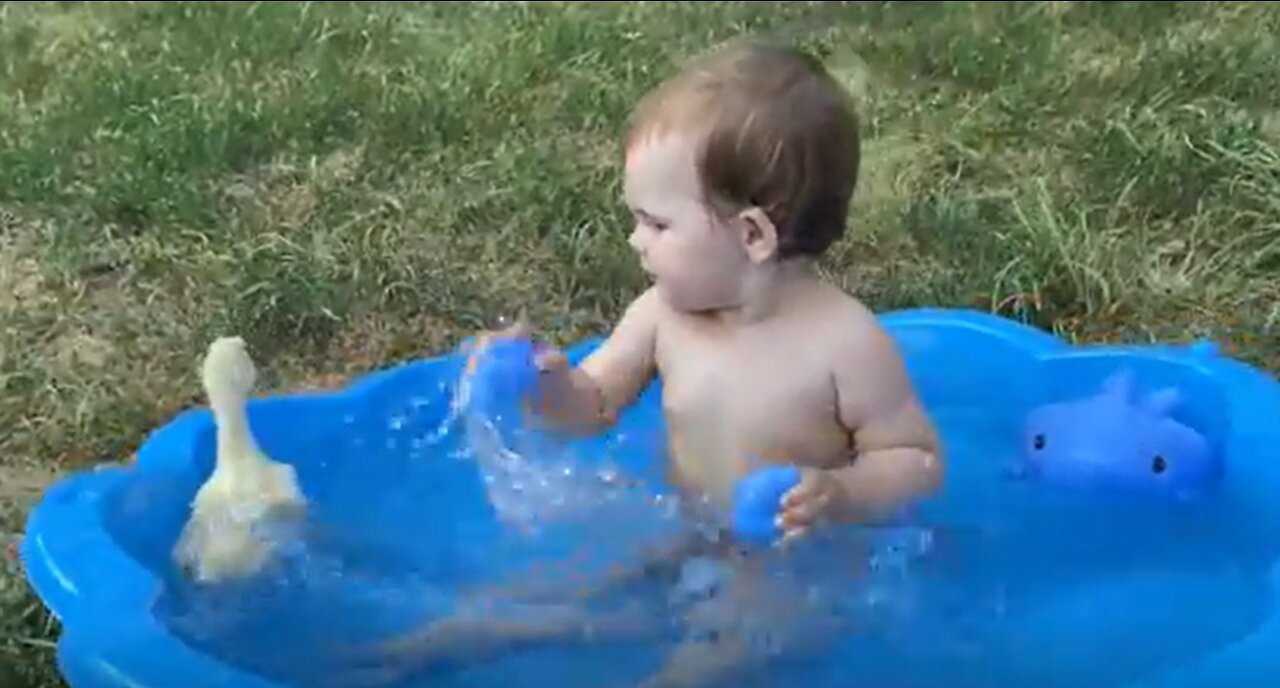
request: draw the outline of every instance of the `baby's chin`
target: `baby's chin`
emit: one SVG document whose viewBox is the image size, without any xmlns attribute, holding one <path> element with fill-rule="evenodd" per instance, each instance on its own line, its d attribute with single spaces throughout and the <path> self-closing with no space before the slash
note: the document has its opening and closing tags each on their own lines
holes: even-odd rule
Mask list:
<svg viewBox="0 0 1280 688">
<path fill-rule="evenodd" d="M 657 279 L 653 275 L 649 275 L 650 283 L 656 288 L 659 295 L 665 304 L 674 311 L 690 315 L 711 315 L 724 311 L 740 308 L 741 304 L 731 299 L 712 299 L 682 292 Z"/>
</svg>

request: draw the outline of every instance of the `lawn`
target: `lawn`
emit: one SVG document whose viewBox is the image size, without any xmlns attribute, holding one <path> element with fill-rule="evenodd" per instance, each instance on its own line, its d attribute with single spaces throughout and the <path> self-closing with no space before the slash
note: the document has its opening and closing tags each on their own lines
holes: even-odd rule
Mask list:
<svg viewBox="0 0 1280 688">
<path fill-rule="evenodd" d="M 333 384 L 347 374 L 448 347 L 459 337 L 524 308 L 544 334 L 561 342 L 606 328 L 643 282 L 624 241 L 630 224 L 619 193 L 619 135 L 632 102 L 686 57 L 734 36 L 757 35 L 802 45 L 820 54 L 858 98 L 864 126 L 864 168 L 848 234 L 824 262 L 830 276 L 879 310 L 926 304 L 973 307 L 1022 318 L 1081 341 L 1216 338 L 1249 362 L 1280 369 L 1280 12 L 1258 3 L 895 2 L 651 3 L 255 3 L 0 3 L 0 519 L 0 533 L 20 530 L 20 513 L 51 472 L 127 457 L 145 431 L 200 397 L 195 363 L 210 337 L 232 331 L 247 337 L 272 389 Z M 53 688 L 51 627 L 17 576 L 0 571 L 0 684 L 10 688 Z"/>
</svg>

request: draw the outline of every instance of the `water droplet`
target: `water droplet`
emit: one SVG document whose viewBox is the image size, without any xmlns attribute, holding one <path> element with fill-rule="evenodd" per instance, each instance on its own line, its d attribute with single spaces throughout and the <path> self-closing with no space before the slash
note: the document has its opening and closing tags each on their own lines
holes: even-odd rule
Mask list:
<svg viewBox="0 0 1280 688">
<path fill-rule="evenodd" d="M 347 425 L 353 425 L 356 420 L 355 416 L 352 414 L 348 414 L 343 417 L 343 423 Z"/>
<path fill-rule="evenodd" d="M 392 431 L 399 431 L 404 427 L 406 420 L 405 416 L 398 415 L 391 418 L 389 422 L 389 426 Z"/>
</svg>

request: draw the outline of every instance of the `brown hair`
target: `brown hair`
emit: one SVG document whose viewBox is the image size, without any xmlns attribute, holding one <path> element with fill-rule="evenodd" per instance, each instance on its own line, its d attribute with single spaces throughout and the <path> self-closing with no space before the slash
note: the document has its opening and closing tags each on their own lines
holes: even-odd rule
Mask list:
<svg viewBox="0 0 1280 688">
<path fill-rule="evenodd" d="M 844 233 L 848 209 L 857 181 L 860 159 L 858 123 L 846 93 L 816 58 L 794 49 L 756 43 L 739 43 L 697 60 L 646 96 L 637 107 L 623 145 L 627 151 L 643 137 L 676 129 L 697 135 L 700 143 L 696 158 L 698 174 L 710 206 L 726 213 L 753 206 L 760 207 L 777 227 L 780 258 L 820 255 Z"/>
</svg>

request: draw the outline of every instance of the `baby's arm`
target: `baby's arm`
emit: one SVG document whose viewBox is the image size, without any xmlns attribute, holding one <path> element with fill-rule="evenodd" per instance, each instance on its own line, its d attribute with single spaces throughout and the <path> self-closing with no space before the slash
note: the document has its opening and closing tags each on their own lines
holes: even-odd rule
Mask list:
<svg viewBox="0 0 1280 688">
<path fill-rule="evenodd" d="M 877 325 L 869 325 L 859 335 L 853 336 L 850 354 L 840 358 L 834 373 L 840 422 L 853 433 L 857 455 L 853 464 L 836 472 L 843 494 L 844 517 L 858 520 L 878 518 L 906 501 L 938 489 L 943 473 L 943 459 L 936 432 L 915 394 L 895 342 Z"/>
<path fill-rule="evenodd" d="M 592 432 L 613 422 L 619 409 L 630 403 L 654 374 L 657 324 L 661 305 L 655 292 L 651 288 L 631 303 L 611 335 L 576 367 L 569 366 L 563 352 L 553 351 L 541 357 L 538 362 L 541 373 L 537 404 L 538 413 L 553 425 L 563 430 Z"/>
<path fill-rule="evenodd" d="M 839 421 L 855 437 L 856 457 L 850 465 L 830 471 L 835 495 L 830 516 L 840 521 L 870 521 L 889 516 L 900 504 L 938 489 L 943 473 L 943 457 L 935 429 L 914 392 L 895 341 L 876 324 L 867 323 L 851 336 L 833 371 Z"/>
</svg>

